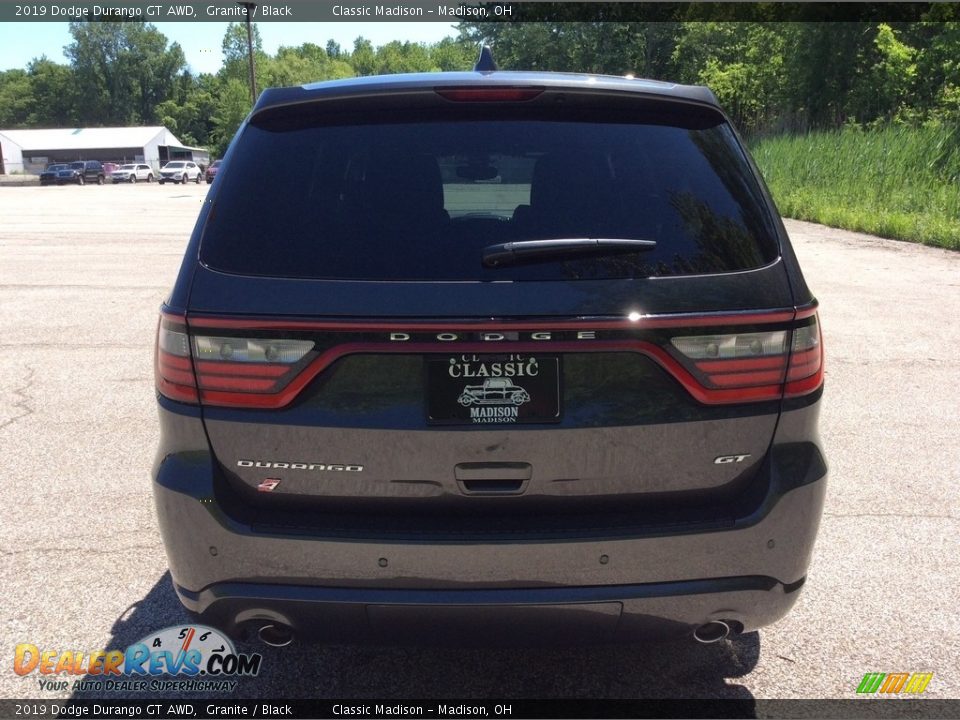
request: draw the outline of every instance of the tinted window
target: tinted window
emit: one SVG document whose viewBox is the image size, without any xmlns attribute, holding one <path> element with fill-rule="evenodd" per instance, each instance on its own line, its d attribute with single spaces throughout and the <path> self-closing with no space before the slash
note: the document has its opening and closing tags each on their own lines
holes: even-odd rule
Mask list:
<svg viewBox="0 0 960 720">
<path fill-rule="evenodd" d="M 596 279 L 736 271 L 762 266 L 777 256 L 772 226 L 754 179 L 728 126 L 718 119 L 692 127 L 581 117 L 574 121 L 533 118 L 485 119 L 425 117 L 424 121 L 372 124 L 369 116 L 331 126 L 267 119 L 248 126 L 234 152 L 228 174 L 222 178 L 202 244 L 201 259 L 214 269 L 243 274 L 352 279 Z M 491 244 L 532 239 L 589 237 L 656 240 L 656 250 L 603 257 L 583 257 L 496 268 L 482 267 L 481 250 Z"/>
</svg>

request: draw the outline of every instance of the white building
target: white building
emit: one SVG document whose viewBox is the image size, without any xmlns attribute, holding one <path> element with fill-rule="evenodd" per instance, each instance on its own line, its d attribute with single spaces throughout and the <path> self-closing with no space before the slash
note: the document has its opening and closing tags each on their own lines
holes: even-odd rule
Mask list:
<svg viewBox="0 0 960 720">
<path fill-rule="evenodd" d="M 0 174 L 25 173 L 39 174 L 49 163 L 82 160 L 99 160 L 103 162 L 145 162 L 157 170 L 169 160 L 178 159 L 192 160 L 203 166 L 209 164 L 209 153 L 204 149 L 185 146 L 165 126 L 145 127 L 9 130 L 0 130 Z"/>
</svg>

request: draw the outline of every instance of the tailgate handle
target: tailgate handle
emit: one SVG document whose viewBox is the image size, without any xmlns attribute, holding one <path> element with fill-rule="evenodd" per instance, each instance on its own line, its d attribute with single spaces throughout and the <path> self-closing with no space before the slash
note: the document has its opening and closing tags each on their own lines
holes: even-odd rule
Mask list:
<svg viewBox="0 0 960 720">
<path fill-rule="evenodd" d="M 455 466 L 455 477 L 462 492 L 469 495 L 513 495 L 523 493 L 529 480 L 532 476 L 532 466 L 528 463 L 490 462 L 479 462 L 477 463 L 460 463 Z"/>
</svg>

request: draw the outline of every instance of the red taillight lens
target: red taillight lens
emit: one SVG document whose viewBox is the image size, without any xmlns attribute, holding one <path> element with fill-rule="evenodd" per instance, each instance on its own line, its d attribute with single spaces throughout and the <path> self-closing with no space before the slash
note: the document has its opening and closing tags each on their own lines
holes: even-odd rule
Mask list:
<svg viewBox="0 0 960 720">
<path fill-rule="evenodd" d="M 158 327 L 155 361 L 155 383 L 157 391 L 164 396 L 180 402 L 197 403 L 199 399 L 190 352 L 189 338 L 184 318 L 163 312 Z"/>
<path fill-rule="evenodd" d="M 532 100 L 544 92 L 543 88 L 491 87 L 477 88 L 472 87 L 468 88 L 436 88 L 436 93 L 445 99 L 456 102 L 519 102 Z"/>
<path fill-rule="evenodd" d="M 183 317 L 162 313 L 158 330 L 155 373 L 157 390 L 163 395 L 176 401 L 231 406 L 270 407 L 287 402 L 288 398 L 278 399 L 277 394 L 284 390 L 302 367 L 301 361 L 314 347 L 313 341 L 278 338 L 256 338 L 196 335 L 190 335 Z"/>
<path fill-rule="evenodd" d="M 794 330 L 793 335 L 789 365 L 786 378 L 785 397 L 797 397 L 817 390 L 823 384 L 824 368 L 822 338 L 818 318 L 814 315 L 810 323 Z"/>
<path fill-rule="evenodd" d="M 313 347 L 314 342 L 305 340 L 226 337 L 204 335 L 192 337 L 197 381 L 204 400 L 216 404 L 235 405 L 250 404 L 241 397 L 231 397 L 231 394 L 275 394 L 284 388 L 291 380 L 299 363 Z"/>
<path fill-rule="evenodd" d="M 704 388 L 701 400 L 710 403 L 730 403 L 769 400 L 806 394 L 817 389 L 822 382 L 822 357 L 818 319 L 814 317 L 791 330 L 684 336 L 672 338 L 671 343 L 682 364 Z"/>
<path fill-rule="evenodd" d="M 184 317 L 163 312 L 158 330 L 156 357 L 156 382 L 158 393 L 177 401 L 211 405 L 257 408 L 284 408 L 319 374 L 339 358 L 356 353 L 448 353 L 447 342 L 392 343 L 357 339 L 356 333 L 398 330 L 394 326 L 354 325 L 200 317 L 191 320 L 190 330 Z M 743 317 L 736 315 L 727 322 L 714 316 L 654 319 L 649 330 L 682 327 L 685 334 L 671 338 L 668 344 L 632 337 L 576 343 L 557 342 L 555 352 L 640 352 L 654 359 L 700 403 L 715 404 L 758 402 L 806 395 L 821 388 L 824 373 L 821 333 L 814 306 L 799 311 Z M 341 333 L 341 339 L 318 349 L 312 340 L 298 339 L 294 336 L 319 331 Z M 487 344 L 463 343 L 461 351 L 488 352 Z M 406 332 L 445 329 L 439 326 L 399 326 Z M 695 334 L 711 326 L 724 326 L 725 333 Z M 535 348 L 528 342 L 513 346 L 522 351 L 541 350 L 539 340 Z M 743 332 L 733 330 L 739 323 L 750 323 Z M 621 329 L 634 333 L 633 320 Z"/>
</svg>

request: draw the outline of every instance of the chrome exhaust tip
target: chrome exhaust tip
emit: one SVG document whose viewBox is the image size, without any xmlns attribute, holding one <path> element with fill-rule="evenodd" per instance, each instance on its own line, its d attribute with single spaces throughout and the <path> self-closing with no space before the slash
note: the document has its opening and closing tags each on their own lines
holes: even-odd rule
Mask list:
<svg viewBox="0 0 960 720">
<path fill-rule="evenodd" d="M 293 643 L 294 635 L 293 629 L 288 626 L 280 624 L 268 624 L 260 627 L 257 634 L 260 641 L 269 646 L 274 647 L 285 647 Z"/>
<path fill-rule="evenodd" d="M 714 620 L 698 627 L 694 631 L 693 636 L 699 643 L 708 644 L 718 642 L 726 638 L 730 634 L 731 630 L 730 626 L 725 622 L 721 620 Z"/>
</svg>

